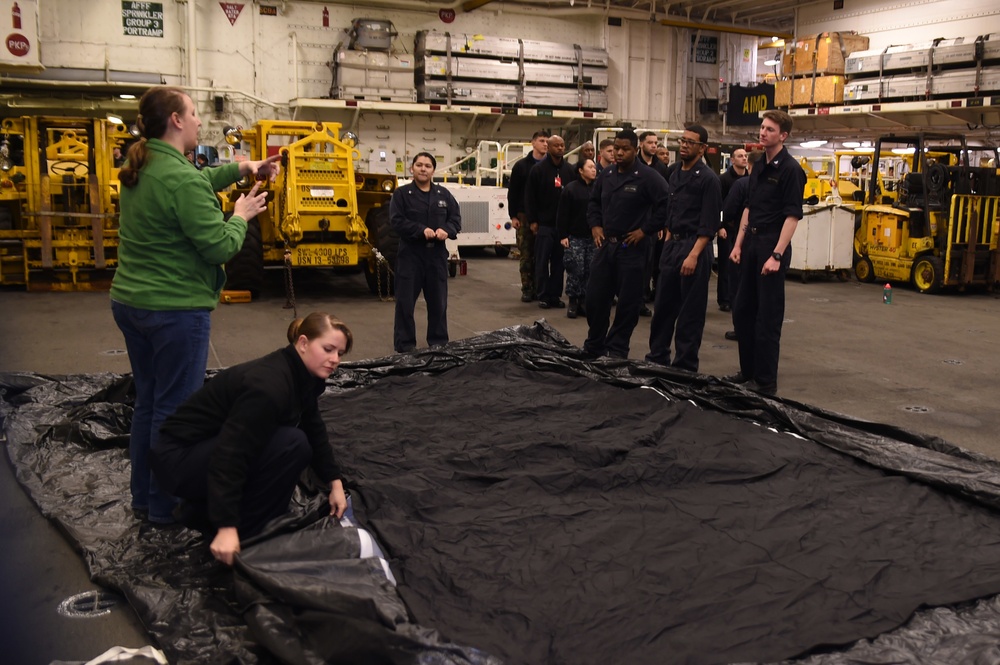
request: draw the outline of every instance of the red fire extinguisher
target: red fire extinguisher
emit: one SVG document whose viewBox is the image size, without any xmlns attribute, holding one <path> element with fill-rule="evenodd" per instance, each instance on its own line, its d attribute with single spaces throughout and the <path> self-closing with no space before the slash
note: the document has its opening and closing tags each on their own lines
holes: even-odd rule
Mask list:
<svg viewBox="0 0 1000 665">
<path fill-rule="evenodd" d="M 22 28 L 21 11 L 17 3 L 18 2 L 14 2 L 12 10 L 12 18 L 13 28 L 18 30 Z"/>
<path fill-rule="evenodd" d="M 322 21 L 323 27 L 328 28 L 330 24 L 329 23 L 329 12 L 328 8 L 324 7 L 322 15 Z"/>
</svg>

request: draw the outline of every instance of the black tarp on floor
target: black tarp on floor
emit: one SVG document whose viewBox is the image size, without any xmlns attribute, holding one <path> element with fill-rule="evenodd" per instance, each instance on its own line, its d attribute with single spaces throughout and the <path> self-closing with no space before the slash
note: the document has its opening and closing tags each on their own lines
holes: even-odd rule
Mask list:
<svg viewBox="0 0 1000 665">
<path fill-rule="evenodd" d="M 538 324 L 495 332 L 451 345 L 443 351 L 346 364 L 322 403 L 360 520 L 386 548 L 398 586 L 394 591 L 371 560 L 356 560 L 353 532 L 313 521 L 317 498 L 304 491 L 286 534 L 247 550 L 238 580 L 208 558 L 201 536 L 188 531 L 149 531 L 129 518 L 127 508 L 127 383 L 109 375 L 71 378 L 2 375 L 4 428 L 17 473 L 45 514 L 58 521 L 81 547 L 97 582 L 123 590 L 171 660 L 269 662 L 275 653 L 288 662 L 448 662 L 567 663 L 724 663 L 805 658 L 808 663 L 999 662 L 1000 561 L 1000 463 L 884 425 L 862 423 L 789 402 L 766 400 L 713 380 L 623 361 L 587 362 L 553 330 Z M 317 552 L 345 552 L 322 562 Z"/>
</svg>

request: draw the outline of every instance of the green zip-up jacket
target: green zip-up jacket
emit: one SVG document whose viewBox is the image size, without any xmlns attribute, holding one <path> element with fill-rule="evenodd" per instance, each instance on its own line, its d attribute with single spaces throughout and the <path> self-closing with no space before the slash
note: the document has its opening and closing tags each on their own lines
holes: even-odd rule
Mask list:
<svg viewBox="0 0 1000 665">
<path fill-rule="evenodd" d="M 157 139 L 148 139 L 147 144 L 149 155 L 135 187 L 121 187 L 118 265 L 111 288 L 111 298 L 126 305 L 155 311 L 203 309 L 214 310 L 226 279 L 221 265 L 230 259 L 241 249 L 248 223 L 236 215 L 225 221 L 216 192 L 240 180 L 238 163 L 198 171 L 175 147 Z"/>
</svg>

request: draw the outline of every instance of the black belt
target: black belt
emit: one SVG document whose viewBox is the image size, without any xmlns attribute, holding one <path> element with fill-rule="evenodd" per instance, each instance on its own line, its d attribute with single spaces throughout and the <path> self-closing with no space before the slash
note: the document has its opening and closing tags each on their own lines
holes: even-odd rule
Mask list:
<svg viewBox="0 0 1000 665">
<path fill-rule="evenodd" d="M 758 235 L 773 233 L 780 233 L 781 225 L 759 225 L 755 226 L 750 226 L 749 229 L 751 234 Z"/>
<path fill-rule="evenodd" d="M 606 236 L 608 235 L 604 236 L 604 241 L 608 243 L 615 244 L 619 243 L 619 237 L 617 236 Z"/>
<path fill-rule="evenodd" d="M 694 234 L 679 234 L 671 232 L 670 240 L 681 241 L 694 237 Z"/>
</svg>

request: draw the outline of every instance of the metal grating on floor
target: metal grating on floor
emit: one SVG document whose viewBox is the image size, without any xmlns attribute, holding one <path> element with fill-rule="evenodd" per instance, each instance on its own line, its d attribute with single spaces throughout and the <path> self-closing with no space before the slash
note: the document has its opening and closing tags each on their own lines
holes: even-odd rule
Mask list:
<svg viewBox="0 0 1000 665">
<path fill-rule="evenodd" d="M 118 602 L 118 597 L 108 592 L 94 590 L 74 595 L 62 601 L 58 608 L 58 613 L 64 617 L 75 618 L 93 618 L 107 615 Z"/>
</svg>

